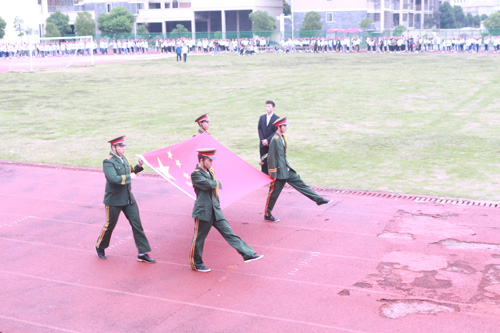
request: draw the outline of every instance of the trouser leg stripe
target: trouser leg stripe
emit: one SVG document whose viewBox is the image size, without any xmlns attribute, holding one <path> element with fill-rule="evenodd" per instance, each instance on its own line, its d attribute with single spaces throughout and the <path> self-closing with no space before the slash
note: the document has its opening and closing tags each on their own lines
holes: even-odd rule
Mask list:
<svg viewBox="0 0 500 333">
<path fill-rule="evenodd" d="M 109 224 L 109 206 L 107 205 L 105 206 L 106 210 L 106 224 L 104 225 L 100 235 L 98 239 L 96 247 L 99 248 L 101 242 L 108 228 Z"/>
<path fill-rule="evenodd" d="M 276 180 L 273 180 L 270 186 L 270 188 L 266 204 L 265 211 L 265 216 L 269 216 L 268 211 L 269 202 L 275 186 Z"/>
<path fill-rule="evenodd" d="M 194 261 L 194 255 L 197 237 L 198 233 L 199 223 L 199 219 L 195 219 L 195 228 L 194 233 L 191 250 L 190 253 L 190 262 L 192 269 L 194 269 L 195 271 L 196 267 Z"/>
</svg>

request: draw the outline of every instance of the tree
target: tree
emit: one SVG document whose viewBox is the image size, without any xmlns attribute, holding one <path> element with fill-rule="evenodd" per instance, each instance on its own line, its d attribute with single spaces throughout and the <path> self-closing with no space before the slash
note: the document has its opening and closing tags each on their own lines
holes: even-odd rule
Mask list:
<svg viewBox="0 0 500 333">
<path fill-rule="evenodd" d="M 59 11 L 57 11 L 53 13 L 47 18 L 46 23 L 51 23 L 55 24 L 57 28 L 61 35 L 63 35 L 68 34 L 72 32 L 71 28 L 69 24 L 69 16 L 63 14 Z"/>
<path fill-rule="evenodd" d="M 186 36 L 190 33 L 188 29 L 184 27 L 185 26 L 181 24 L 177 24 L 175 28 L 171 31 L 171 37 L 175 39 L 175 38 L 179 38 L 181 37 Z"/>
<path fill-rule="evenodd" d="M 453 11 L 455 19 L 455 28 L 460 28 L 464 27 L 465 23 L 465 15 L 461 6 L 456 6 L 458 5 L 454 6 L 453 7 Z"/>
<path fill-rule="evenodd" d="M 443 29 L 450 29 L 455 28 L 456 23 L 454 14 L 453 9 L 450 4 L 450 3 L 446 1 L 441 6 L 440 4 L 439 11 L 440 15 L 439 20 L 440 18 L 440 28 Z"/>
<path fill-rule="evenodd" d="M 500 29 L 500 12 L 496 12 L 488 16 L 488 17 L 484 22 L 485 27 L 490 30 Z"/>
<path fill-rule="evenodd" d="M 251 20 L 252 24 L 252 31 L 255 32 L 263 32 L 274 31 L 276 28 L 276 24 L 275 19 L 266 12 L 264 11 L 256 11 L 249 14 L 249 19 Z"/>
<path fill-rule="evenodd" d="M 2 39 L 4 37 L 5 33 L 6 24 L 5 20 L 3 20 L 0 16 L 0 39 Z"/>
<path fill-rule="evenodd" d="M 148 34 L 149 32 L 146 24 L 138 24 L 137 27 L 137 34 Z"/>
<path fill-rule="evenodd" d="M 24 35 L 24 26 L 23 28 L 24 22 L 20 17 L 16 16 L 14 20 L 14 30 L 18 32 L 18 36 L 21 37 Z"/>
<path fill-rule="evenodd" d="M 362 20 L 359 25 L 361 29 L 367 29 L 371 26 L 373 22 L 368 18 L 366 18 Z"/>
<path fill-rule="evenodd" d="M 481 21 L 481 19 L 479 15 L 475 15 L 474 17 L 473 15 L 473 26 L 477 28 L 480 27 Z"/>
<path fill-rule="evenodd" d="M 95 33 L 95 22 L 92 18 L 91 14 L 88 12 L 77 12 L 77 17 L 75 21 L 75 33 L 80 36 L 87 36 L 94 35 Z"/>
<path fill-rule="evenodd" d="M 484 14 L 482 14 L 480 18 L 481 21 L 483 21 L 487 19 L 488 17 L 488 15 Z"/>
<path fill-rule="evenodd" d="M 395 27 L 393 31 L 392 35 L 395 36 L 399 37 L 402 36 L 403 32 L 406 31 L 406 27 L 402 25 L 399 25 Z"/>
<path fill-rule="evenodd" d="M 467 13 L 467 15 L 465 17 L 464 26 L 467 27 L 472 27 L 473 25 L 473 23 L 474 19 L 472 14 L 471 13 Z"/>
<path fill-rule="evenodd" d="M 291 15 L 291 7 L 289 3 L 288 4 L 287 0 L 283 0 L 283 13 L 286 17 L 287 16 Z"/>
<path fill-rule="evenodd" d="M 48 22 L 46 25 L 45 30 L 45 37 L 61 37 L 61 34 L 56 25 L 52 22 Z"/>
<path fill-rule="evenodd" d="M 438 16 L 436 15 L 431 15 L 426 18 L 426 20 L 424 17 L 424 28 L 427 29 L 431 29 L 438 25 L 439 24 L 438 20 Z"/>
<path fill-rule="evenodd" d="M 98 19 L 98 28 L 101 32 L 106 33 L 131 33 L 133 30 L 133 25 L 135 21 L 135 16 L 126 9 L 122 7 L 116 7 L 108 14 L 101 14 Z"/>
<path fill-rule="evenodd" d="M 306 13 L 300 29 L 302 31 L 315 31 L 320 30 L 322 29 L 321 16 L 319 13 L 312 11 L 307 13 Z"/>
</svg>

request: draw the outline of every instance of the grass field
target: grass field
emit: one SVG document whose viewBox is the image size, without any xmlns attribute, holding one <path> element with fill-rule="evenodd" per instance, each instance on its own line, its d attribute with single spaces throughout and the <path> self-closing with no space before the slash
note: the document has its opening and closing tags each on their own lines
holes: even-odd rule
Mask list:
<svg viewBox="0 0 500 333">
<path fill-rule="evenodd" d="M 212 135 L 243 158 L 257 167 L 258 151 L 257 119 L 265 110 L 264 101 L 269 98 L 276 102 L 276 114 L 289 117 L 289 161 L 308 184 L 316 186 L 493 200 L 500 200 L 499 132 L 500 118 L 500 56 L 471 54 L 297 54 L 285 56 L 273 55 L 244 56 L 188 56 L 188 64 L 177 64 L 173 58 L 82 67 L 32 73 L 1 73 L 0 100 L 0 160 L 21 161 L 94 167 L 99 167 L 108 152 L 107 140 L 122 134 L 127 135 L 129 157 L 189 139 L 198 128 L 193 119 L 206 112 L 210 113 Z"/>
</svg>

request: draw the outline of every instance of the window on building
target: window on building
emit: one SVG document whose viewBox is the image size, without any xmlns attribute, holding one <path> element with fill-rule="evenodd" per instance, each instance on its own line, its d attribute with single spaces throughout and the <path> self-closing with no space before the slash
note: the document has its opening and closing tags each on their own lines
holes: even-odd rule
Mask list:
<svg viewBox="0 0 500 333">
<path fill-rule="evenodd" d="M 326 22 L 329 23 L 333 22 L 333 12 L 327 12 L 326 15 Z"/>
<path fill-rule="evenodd" d="M 112 10 L 112 6 L 109 2 L 107 5 L 106 3 L 106 13 L 110 13 Z"/>
<path fill-rule="evenodd" d="M 178 8 L 179 6 L 178 1 L 173 1 L 172 6 L 172 8 Z"/>
<path fill-rule="evenodd" d="M 168 2 L 165 3 L 165 8 L 170 8 L 170 3 Z"/>
<path fill-rule="evenodd" d="M 161 3 L 149 3 L 149 9 L 161 9 Z"/>
</svg>

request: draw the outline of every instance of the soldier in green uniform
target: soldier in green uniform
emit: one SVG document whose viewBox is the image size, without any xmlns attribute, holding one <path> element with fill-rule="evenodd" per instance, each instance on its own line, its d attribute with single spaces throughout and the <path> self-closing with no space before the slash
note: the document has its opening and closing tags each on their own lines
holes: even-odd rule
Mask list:
<svg viewBox="0 0 500 333">
<path fill-rule="evenodd" d="M 269 176 L 274 179 L 270 185 L 268 196 L 265 209 L 265 220 L 276 222 L 280 220 L 272 215 L 272 211 L 277 200 L 285 184 L 289 184 L 305 196 L 314 201 L 319 205 L 321 205 L 332 202 L 320 196 L 304 183 L 300 177 L 288 163 L 286 156 L 288 146 L 286 138 L 284 134 L 287 129 L 287 120 L 285 116 L 273 122 L 277 129 L 276 133 L 271 140 L 267 157 L 269 172 Z"/>
<path fill-rule="evenodd" d="M 146 253 L 151 251 L 149 243 L 145 235 L 140 218 L 138 207 L 134 197 L 131 191 L 131 181 L 136 178 L 136 174 L 143 170 L 142 166 L 143 162 L 139 159 L 139 164 L 132 168 L 127 158 L 124 154 L 126 145 L 125 140 L 125 136 L 121 136 L 107 142 L 111 143 L 111 151 L 109 155 L 103 162 L 103 169 L 106 180 L 104 202 L 106 209 L 106 223 L 101 232 L 97 241 L 96 250 L 97 254 L 100 259 L 106 259 L 105 250 L 109 245 L 111 236 L 119 217 L 120 213 L 123 211 L 131 226 L 133 231 L 134 240 L 139 252 L 137 260 L 142 262 L 151 263 L 156 262 Z"/>
<path fill-rule="evenodd" d="M 202 257 L 205 240 L 212 226 L 214 226 L 228 243 L 242 256 L 245 262 L 261 259 L 264 255 L 257 255 L 253 249 L 239 237 L 235 235 L 224 216 L 221 209 L 219 199 L 219 190 L 223 188 L 220 181 L 216 179 L 215 174 L 212 168 L 212 164 L 215 159 L 215 149 L 198 149 L 198 159 L 199 163 L 191 174 L 192 183 L 197 197 L 193 209 L 192 216 L 195 220 L 194 234 L 190 254 L 190 263 L 193 270 L 201 272 L 209 272 L 211 268 L 205 267 Z"/>
<path fill-rule="evenodd" d="M 208 115 L 209 114 L 203 114 L 194 121 L 199 124 L 199 128 L 197 132 L 193 137 L 201 134 L 206 132 L 206 133 L 210 134 L 208 131 L 210 125 L 209 122 L 210 121 Z"/>
</svg>

